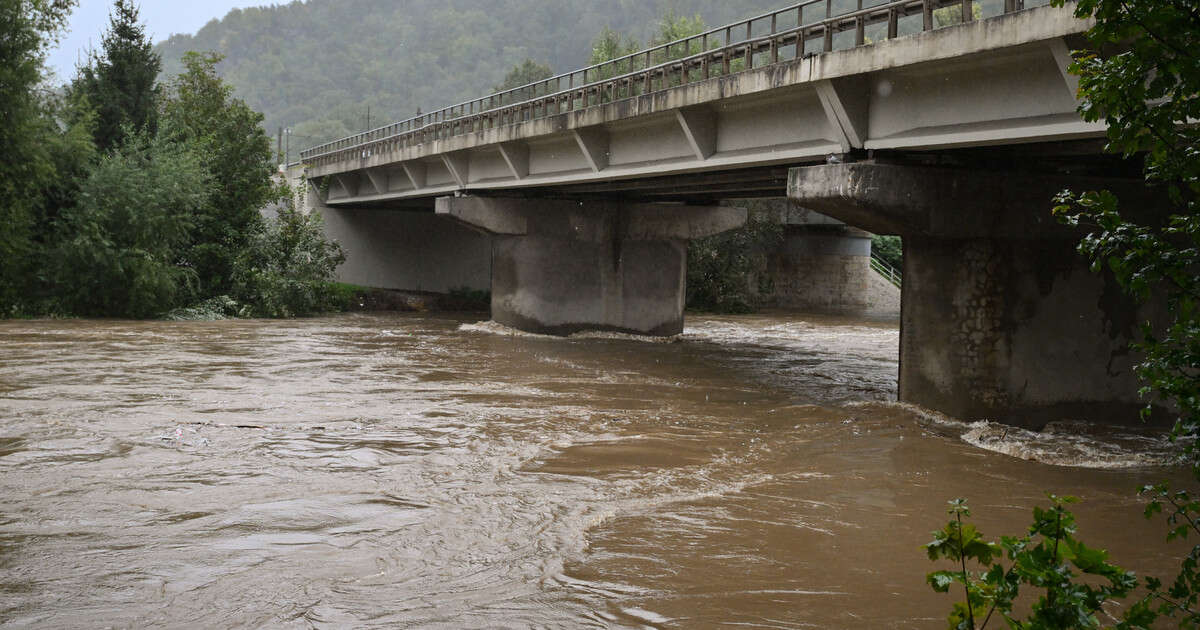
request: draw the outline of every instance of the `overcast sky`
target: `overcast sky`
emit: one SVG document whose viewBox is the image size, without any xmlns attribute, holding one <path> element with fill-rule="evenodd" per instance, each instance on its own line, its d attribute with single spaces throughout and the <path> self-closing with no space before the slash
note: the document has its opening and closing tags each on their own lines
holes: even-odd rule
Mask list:
<svg viewBox="0 0 1200 630">
<path fill-rule="evenodd" d="M 285 1 L 257 0 L 139 0 L 140 14 L 153 42 L 159 42 L 171 35 L 179 33 L 193 34 L 212 19 L 224 17 L 231 9 L 274 4 Z M 74 75 L 76 60 L 89 46 L 98 47 L 108 23 L 108 13 L 113 4 L 112 0 L 80 0 L 69 21 L 69 26 L 58 48 L 51 51 L 48 62 L 61 83 L 67 81 Z"/>
</svg>

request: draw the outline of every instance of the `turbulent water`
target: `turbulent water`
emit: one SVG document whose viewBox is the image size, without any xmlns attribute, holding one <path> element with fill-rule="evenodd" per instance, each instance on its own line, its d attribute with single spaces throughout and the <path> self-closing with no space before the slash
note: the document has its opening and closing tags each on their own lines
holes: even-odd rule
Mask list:
<svg viewBox="0 0 1200 630">
<path fill-rule="evenodd" d="M 806 317 L 691 317 L 683 336 L 665 343 L 606 334 L 559 339 L 520 334 L 469 318 L 388 314 L 291 321 L 149 322 L 101 321 L 0 322 L 0 625 L 13 627 L 760 628 L 941 628 L 954 597 L 930 593 L 923 575 L 934 568 L 920 547 L 944 521 L 946 500 L 966 496 L 985 535 L 1020 534 L 1044 492 L 1078 495 L 1082 539 L 1107 549 L 1126 567 L 1167 578 L 1182 549 L 1163 544 L 1164 526 L 1141 519 L 1136 486 L 1180 475 L 1160 464 L 1172 457 L 1167 442 L 1149 434 L 1100 430 L 1072 421 L 1035 434 L 986 423 L 965 424 L 895 403 L 898 333 L 894 324 Z"/>
</svg>

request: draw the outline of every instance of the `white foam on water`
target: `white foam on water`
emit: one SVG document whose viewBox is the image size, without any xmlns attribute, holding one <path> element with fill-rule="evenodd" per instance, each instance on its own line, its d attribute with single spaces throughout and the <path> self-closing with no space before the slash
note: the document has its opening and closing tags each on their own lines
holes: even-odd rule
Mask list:
<svg viewBox="0 0 1200 630">
<path fill-rule="evenodd" d="M 1171 465 L 1179 460 L 1179 447 L 1165 436 L 1099 426 L 1084 422 L 1068 421 L 1051 423 L 1038 432 L 987 421 L 970 423 L 969 429 L 960 436 L 962 440 L 979 448 L 1023 459 L 1059 466 L 1101 469 L 1115 469 Z"/>
<path fill-rule="evenodd" d="M 467 324 L 461 324 L 457 330 L 466 332 L 523 338 L 554 340 L 597 339 L 634 341 L 649 343 L 673 343 L 680 340 L 680 336 L 670 336 L 666 337 L 607 331 L 580 331 L 567 336 L 560 336 L 527 332 L 510 327 L 491 320 Z"/>
</svg>

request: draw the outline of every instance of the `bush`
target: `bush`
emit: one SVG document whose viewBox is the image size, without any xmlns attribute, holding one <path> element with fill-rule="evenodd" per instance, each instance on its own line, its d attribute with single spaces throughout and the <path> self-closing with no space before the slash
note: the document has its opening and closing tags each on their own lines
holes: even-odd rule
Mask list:
<svg viewBox="0 0 1200 630">
<path fill-rule="evenodd" d="M 903 251 L 902 240 L 900 236 L 878 235 L 872 236 L 872 253 L 873 253 L 896 269 L 902 269 L 903 265 Z"/>
<path fill-rule="evenodd" d="M 67 312 L 79 315 L 144 318 L 158 315 L 188 299 L 195 277 L 193 270 L 179 263 L 179 255 L 193 228 L 192 215 L 206 202 L 211 180 L 192 146 L 130 133 L 128 141 L 100 160 L 82 184 L 75 206 L 63 209 L 58 226 L 57 244 L 51 256 L 53 289 Z"/>
<path fill-rule="evenodd" d="M 325 238 L 322 218 L 318 212 L 304 213 L 296 209 L 293 195 L 288 194 L 288 201 L 275 218 L 267 221 L 262 229 L 254 235 L 236 262 L 234 273 L 234 297 L 243 304 L 240 315 L 250 317 L 291 317 L 344 310 L 346 306 L 346 292 L 333 283 L 335 269 L 346 259 L 340 245 Z"/>
<path fill-rule="evenodd" d="M 691 241 L 688 246 L 687 267 L 686 304 L 691 309 L 724 313 L 744 313 L 752 311 L 753 300 L 751 286 L 755 273 L 765 265 L 767 255 L 782 243 L 783 228 L 766 213 L 752 211 L 747 222 L 743 227 L 712 236 Z"/>
<path fill-rule="evenodd" d="M 996 612 L 1009 628 L 1059 630 L 1100 628 L 1096 614 L 1107 600 L 1124 598 L 1138 585 L 1134 574 L 1108 562 L 1106 551 L 1088 547 L 1076 538 L 1075 517 L 1064 506 L 1077 500 L 1072 497 L 1051 497 L 1050 509 L 1034 507 L 1032 525 L 1024 537 L 1002 537 L 999 543 L 986 541 L 974 525 L 963 521 L 971 513 L 963 499 L 951 500 L 948 512 L 953 518 L 940 530 L 933 532 L 934 539 L 924 546 L 931 561 L 946 559 L 955 563 L 956 569 L 936 571 L 926 575 L 932 590 L 946 594 L 956 584 L 963 588 L 966 600 L 956 603 L 947 621 L 950 630 L 975 630 L 985 628 Z M 1043 590 L 1043 594 L 1032 604 L 1029 618 L 1024 621 L 1014 618 L 1013 607 L 1023 585 Z M 1142 606 L 1134 606 L 1126 616 L 1131 628 L 1141 627 Z M 981 564 L 984 571 L 977 573 L 968 570 L 968 562 Z M 1077 571 L 1090 577 L 1085 581 L 1077 581 Z M 1009 562 L 1008 569 L 1001 562 L 1006 556 Z"/>
</svg>

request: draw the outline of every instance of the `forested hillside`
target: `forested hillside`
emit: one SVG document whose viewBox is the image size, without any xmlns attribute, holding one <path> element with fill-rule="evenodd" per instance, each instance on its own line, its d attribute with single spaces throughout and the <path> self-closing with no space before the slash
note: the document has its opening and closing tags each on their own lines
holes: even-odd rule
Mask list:
<svg viewBox="0 0 1200 630">
<path fill-rule="evenodd" d="M 511 68 L 528 58 L 561 72 L 586 65 L 593 40 L 606 26 L 644 42 L 656 28 L 659 18 L 672 9 L 679 15 L 699 15 L 707 24 L 715 26 L 786 5 L 788 0 L 408 0 L 311 0 L 283 5 L 232 11 L 223 20 L 211 22 L 194 35 L 177 35 L 159 44 L 166 77 L 179 72 L 181 56 L 188 51 L 218 51 L 226 56 L 218 70 L 250 107 L 265 114 L 265 126 L 271 135 L 280 126 L 292 127 L 292 150 L 366 129 L 367 125 L 379 125 L 485 94 L 501 82 Z"/>
</svg>

